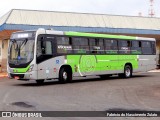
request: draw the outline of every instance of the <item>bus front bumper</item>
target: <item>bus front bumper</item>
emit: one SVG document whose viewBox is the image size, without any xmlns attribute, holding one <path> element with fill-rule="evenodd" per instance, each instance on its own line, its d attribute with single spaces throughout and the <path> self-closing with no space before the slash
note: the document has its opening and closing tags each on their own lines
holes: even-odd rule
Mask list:
<svg viewBox="0 0 160 120">
<path fill-rule="evenodd" d="M 30 72 L 24 73 L 8 73 L 8 76 L 9 78 L 13 78 L 19 80 L 26 80 L 24 81 L 32 80 L 36 80 L 37 78 L 36 72 L 34 71 Z"/>
</svg>

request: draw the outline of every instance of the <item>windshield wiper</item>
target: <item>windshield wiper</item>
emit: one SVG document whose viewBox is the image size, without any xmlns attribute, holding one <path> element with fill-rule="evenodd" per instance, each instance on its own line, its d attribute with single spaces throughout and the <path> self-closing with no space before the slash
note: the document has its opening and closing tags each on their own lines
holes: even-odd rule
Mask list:
<svg viewBox="0 0 160 120">
<path fill-rule="evenodd" d="M 26 44 L 27 43 L 28 39 L 26 39 L 22 42 L 22 44 L 19 46 L 19 49 L 22 49 Z M 22 46 L 23 46 L 23 47 Z M 22 48 L 21 48 L 22 47 Z"/>
<path fill-rule="evenodd" d="M 26 44 L 28 40 L 29 39 L 25 39 L 21 44 L 21 45 L 18 46 L 18 51 L 17 60 L 18 60 L 22 59 L 20 58 L 21 54 L 20 56 L 21 51 L 20 53 L 21 50 Z"/>
</svg>

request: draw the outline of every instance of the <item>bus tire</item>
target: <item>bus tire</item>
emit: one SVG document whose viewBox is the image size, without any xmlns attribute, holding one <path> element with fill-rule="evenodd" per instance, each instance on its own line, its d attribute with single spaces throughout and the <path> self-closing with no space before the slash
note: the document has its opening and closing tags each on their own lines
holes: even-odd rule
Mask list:
<svg viewBox="0 0 160 120">
<path fill-rule="evenodd" d="M 123 74 L 119 74 L 119 77 L 125 78 L 129 78 L 132 77 L 132 69 L 131 65 L 127 64 L 126 64 L 124 68 L 124 73 Z"/>
<path fill-rule="evenodd" d="M 60 69 L 59 76 L 59 82 L 62 83 L 71 82 L 72 80 L 72 73 L 67 67 L 63 67 Z"/>
<path fill-rule="evenodd" d="M 39 84 L 43 84 L 44 82 L 44 80 L 36 80 L 36 83 Z"/>
</svg>

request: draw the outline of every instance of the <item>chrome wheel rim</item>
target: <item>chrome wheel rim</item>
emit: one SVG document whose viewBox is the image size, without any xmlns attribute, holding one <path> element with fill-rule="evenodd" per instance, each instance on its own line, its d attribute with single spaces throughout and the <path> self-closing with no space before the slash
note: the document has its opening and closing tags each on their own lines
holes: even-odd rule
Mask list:
<svg viewBox="0 0 160 120">
<path fill-rule="evenodd" d="M 63 72 L 63 79 L 66 80 L 67 80 L 67 72 Z"/>
<path fill-rule="evenodd" d="M 125 72 L 127 77 L 130 77 L 131 73 L 130 69 L 128 68 L 126 68 L 126 72 Z"/>
</svg>

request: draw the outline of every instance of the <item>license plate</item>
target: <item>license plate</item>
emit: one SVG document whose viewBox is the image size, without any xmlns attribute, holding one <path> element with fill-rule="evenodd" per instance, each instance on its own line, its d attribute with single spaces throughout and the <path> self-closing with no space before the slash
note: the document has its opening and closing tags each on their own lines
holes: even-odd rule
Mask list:
<svg viewBox="0 0 160 120">
<path fill-rule="evenodd" d="M 14 78 L 16 79 L 20 79 L 19 76 L 15 76 Z"/>
</svg>

